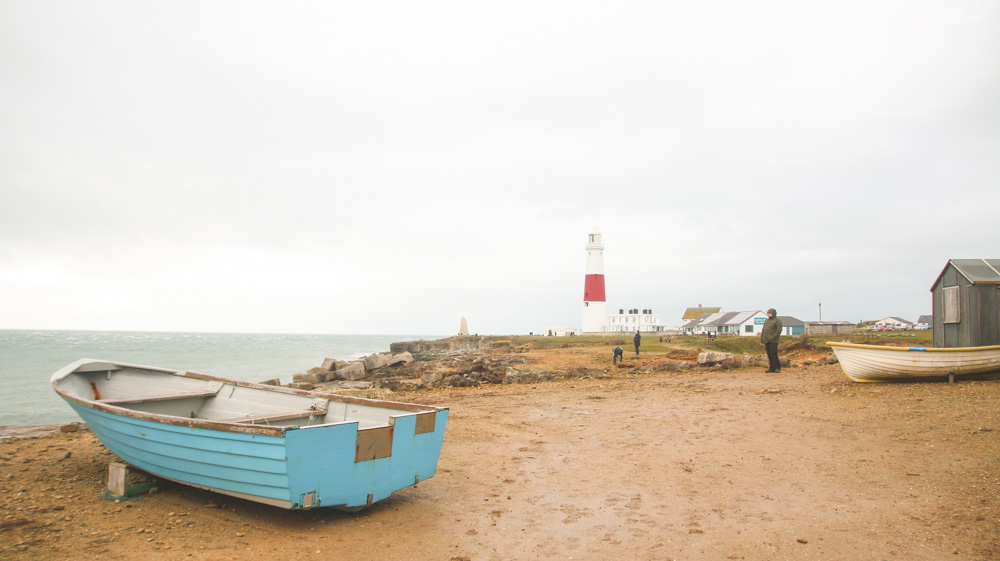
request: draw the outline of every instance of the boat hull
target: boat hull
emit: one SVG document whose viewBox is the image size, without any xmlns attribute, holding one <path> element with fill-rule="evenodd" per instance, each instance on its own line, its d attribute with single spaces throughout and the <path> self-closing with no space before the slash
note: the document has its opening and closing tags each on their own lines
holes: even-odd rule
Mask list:
<svg viewBox="0 0 1000 561">
<path fill-rule="evenodd" d="M 72 384 L 64 381 L 74 375 L 64 373 L 58 382 L 53 375 L 53 385 L 110 451 L 129 464 L 154 475 L 193 486 L 288 509 L 298 509 L 331 506 L 349 509 L 362 508 L 387 497 L 394 492 L 435 475 L 449 410 L 445 408 L 392 403 L 276 388 L 197 375 L 173 373 L 165 374 L 219 384 L 219 394 L 212 397 L 181 397 L 169 401 L 170 407 L 191 409 L 194 418 L 133 410 L 113 399 L 90 399 Z M 238 395 L 235 390 L 261 392 L 280 390 L 274 399 L 336 402 L 346 400 L 343 414 L 330 405 L 327 417 L 304 417 L 317 424 L 296 424 L 294 420 L 283 426 L 202 419 L 193 411 L 212 411 L 213 401 Z M 155 409 L 153 402 L 118 398 L 144 409 Z M 144 367 L 103 362 L 118 367 L 132 375 Z M 104 395 L 111 391 L 110 382 L 92 391 Z M 386 415 L 384 423 L 370 419 L 377 413 Z M 352 411 L 369 418 L 350 420 Z M 109 381 L 120 371 L 108 370 Z M 88 382 L 96 378 L 91 371 Z"/>
<path fill-rule="evenodd" d="M 960 378 L 979 378 L 1000 376 L 1000 346 L 952 348 L 892 347 L 836 342 L 829 342 L 845 374 L 851 379 L 857 382 L 913 381 L 918 380 L 944 380 Z"/>
</svg>

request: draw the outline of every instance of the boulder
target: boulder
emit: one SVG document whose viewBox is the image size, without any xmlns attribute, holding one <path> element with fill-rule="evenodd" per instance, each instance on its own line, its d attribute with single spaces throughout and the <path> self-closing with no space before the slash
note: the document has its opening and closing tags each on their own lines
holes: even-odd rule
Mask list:
<svg viewBox="0 0 1000 561">
<path fill-rule="evenodd" d="M 346 361 L 342 360 L 330 359 L 326 359 L 323 364 L 324 368 L 327 364 L 329 360 L 331 365 L 329 370 L 334 371 L 347 367 L 350 364 Z"/>
<path fill-rule="evenodd" d="M 306 374 L 313 374 L 317 375 L 321 378 L 326 375 L 329 371 L 329 369 L 321 367 L 315 367 L 308 370 Z"/>
<path fill-rule="evenodd" d="M 314 373 L 298 373 L 293 375 L 292 381 L 294 385 L 294 383 L 298 383 L 315 384 L 323 381 L 323 377 L 322 374 Z"/>
<path fill-rule="evenodd" d="M 308 391 L 312 390 L 314 386 L 310 383 L 300 382 L 294 382 L 289 385 L 289 388 Z"/>
<path fill-rule="evenodd" d="M 733 356 L 731 353 L 708 351 L 710 352 L 703 352 L 698 355 L 698 362 L 699 366 L 714 366 L 727 360 L 731 360 Z"/>
<path fill-rule="evenodd" d="M 277 386 L 281 386 L 281 383 L 279 378 L 274 378 L 272 379 L 271 379 L 260 382 L 260 384 L 264 385 Z"/>
<path fill-rule="evenodd" d="M 368 371 L 376 370 L 387 366 L 389 362 L 389 355 L 381 353 L 377 353 L 363 358 L 364 368 Z"/>
<path fill-rule="evenodd" d="M 748 355 L 731 355 L 730 357 L 725 359 L 719 363 L 723 368 L 731 369 L 742 368 L 745 364 L 745 359 L 748 358 Z"/>
<path fill-rule="evenodd" d="M 336 375 L 345 380 L 357 380 L 365 377 L 366 373 L 365 364 L 363 361 L 353 361 L 345 367 L 336 371 Z"/>
<path fill-rule="evenodd" d="M 404 352 L 392 355 L 388 362 L 388 366 L 394 366 L 398 364 L 408 363 L 413 361 L 414 359 L 411 353 L 406 351 Z"/>
<path fill-rule="evenodd" d="M 431 371 L 425 373 L 421 375 L 421 380 L 426 384 L 432 384 L 439 381 L 443 379 L 445 373 L 442 371 Z"/>
</svg>

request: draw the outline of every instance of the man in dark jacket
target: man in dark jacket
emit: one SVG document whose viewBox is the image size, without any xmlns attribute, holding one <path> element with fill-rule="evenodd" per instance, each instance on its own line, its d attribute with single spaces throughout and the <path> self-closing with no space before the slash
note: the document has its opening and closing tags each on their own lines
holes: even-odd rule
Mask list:
<svg viewBox="0 0 1000 561">
<path fill-rule="evenodd" d="M 641 339 L 640 332 L 637 330 L 633 339 L 634 344 L 636 353 L 636 356 L 639 356 L 639 351 L 640 343 Z"/>
<path fill-rule="evenodd" d="M 768 319 L 765 322 L 761 334 L 761 342 L 765 347 L 769 363 L 769 369 L 765 372 L 780 372 L 781 367 L 778 355 L 778 345 L 783 327 L 781 320 L 777 317 L 775 309 L 771 308 L 767 312 Z"/>
</svg>

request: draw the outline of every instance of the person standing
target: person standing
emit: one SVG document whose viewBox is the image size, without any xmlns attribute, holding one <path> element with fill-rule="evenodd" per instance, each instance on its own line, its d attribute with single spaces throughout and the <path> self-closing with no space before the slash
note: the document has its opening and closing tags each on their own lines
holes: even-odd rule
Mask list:
<svg viewBox="0 0 1000 561">
<path fill-rule="evenodd" d="M 782 329 L 782 321 L 777 317 L 775 308 L 771 308 L 767 312 L 768 319 L 765 322 L 761 334 L 761 341 L 765 348 L 769 363 L 769 368 L 766 372 L 773 373 L 780 373 L 781 367 L 778 355 L 778 346 Z"/>
<path fill-rule="evenodd" d="M 636 330 L 635 336 L 634 336 L 633 340 L 635 348 L 636 354 L 636 356 L 639 356 L 639 350 L 641 338 L 639 330 Z"/>
</svg>

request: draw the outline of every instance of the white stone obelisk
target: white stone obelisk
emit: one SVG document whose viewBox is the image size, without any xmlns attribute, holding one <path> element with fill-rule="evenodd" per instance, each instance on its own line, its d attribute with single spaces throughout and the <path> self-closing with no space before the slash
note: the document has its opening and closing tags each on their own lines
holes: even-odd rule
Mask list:
<svg viewBox="0 0 1000 561">
<path fill-rule="evenodd" d="M 582 322 L 582 333 L 602 332 L 606 330 L 608 318 L 606 310 L 605 282 L 604 277 L 602 233 L 595 227 L 589 235 L 588 242 L 586 248 L 587 254 Z"/>
</svg>

